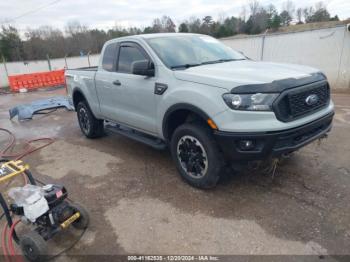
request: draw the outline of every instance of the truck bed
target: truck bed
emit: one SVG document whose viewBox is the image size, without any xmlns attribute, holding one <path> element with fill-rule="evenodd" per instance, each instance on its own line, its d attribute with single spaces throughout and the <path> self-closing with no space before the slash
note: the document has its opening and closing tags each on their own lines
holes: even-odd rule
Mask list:
<svg viewBox="0 0 350 262">
<path fill-rule="evenodd" d="M 70 69 L 66 69 L 69 71 L 79 71 L 77 70 L 82 71 L 97 71 L 98 69 L 98 67 L 96 66 L 92 66 L 94 67 L 85 67 Z"/>
</svg>

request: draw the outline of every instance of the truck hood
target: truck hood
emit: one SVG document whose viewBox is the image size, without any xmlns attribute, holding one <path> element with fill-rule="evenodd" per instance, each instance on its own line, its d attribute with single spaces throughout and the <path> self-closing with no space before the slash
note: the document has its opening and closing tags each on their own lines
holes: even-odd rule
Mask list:
<svg viewBox="0 0 350 262">
<path fill-rule="evenodd" d="M 235 61 L 223 63 L 205 65 L 189 68 L 185 70 L 174 71 L 175 77 L 180 80 L 194 82 L 202 84 L 215 86 L 229 90 L 234 93 L 237 92 L 243 93 L 260 92 L 280 92 L 286 89 L 318 81 L 325 80 L 325 76 L 316 69 L 306 66 L 288 64 L 265 62 L 259 62 L 248 60 L 241 61 Z"/>
</svg>

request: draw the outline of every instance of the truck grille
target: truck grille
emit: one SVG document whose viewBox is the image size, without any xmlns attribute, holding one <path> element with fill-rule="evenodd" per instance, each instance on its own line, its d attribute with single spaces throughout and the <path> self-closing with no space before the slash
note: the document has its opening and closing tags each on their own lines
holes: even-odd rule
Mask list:
<svg viewBox="0 0 350 262">
<path fill-rule="evenodd" d="M 330 92 L 328 83 L 325 81 L 314 83 L 308 85 L 288 90 L 287 90 L 281 94 L 274 104 L 274 109 L 276 116 L 280 121 L 287 122 L 294 120 L 312 113 L 321 109 L 328 105 L 330 100 Z"/>
</svg>

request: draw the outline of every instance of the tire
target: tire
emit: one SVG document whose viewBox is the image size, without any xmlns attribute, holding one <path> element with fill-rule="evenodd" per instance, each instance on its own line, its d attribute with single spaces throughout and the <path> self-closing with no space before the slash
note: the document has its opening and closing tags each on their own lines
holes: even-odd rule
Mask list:
<svg viewBox="0 0 350 262">
<path fill-rule="evenodd" d="M 171 152 L 177 168 L 182 178 L 192 186 L 202 189 L 206 189 L 215 187 L 220 177 L 220 173 L 224 164 L 224 162 L 216 142 L 213 137 L 210 129 L 205 126 L 197 124 L 187 123 L 178 127 L 174 132 L 171 139 Z"/>
<path fill-rule="evenodd" d="M 77 116 L 80 128 L 82 132 L 86 137 L 91 138 L 97 138 L 103 136 L 104 132 L 104 121 L 96 118 L 95 117 L 92 112 L 87 102 L 86 101 L 82 101 L 78 103 L 77 110 Z"/>
<path fill-rule="evenodd" d="M 78 204 L 74 203 L 70 206 L 75 210 L 73 211 L 78 212 L 80 213 L 80 217 L 77 220 L 72 223 L 72 226 L 76 228 L 77 229 L 85 229 L 88 227 L 90 219 L 88 213 L 84 207 Z"/>
<path fill-rule="evenodd" d="M 35 231 L 28 232 L 30 233 L 24 235 L 20 240 L 20 245 L 23 255 L 30 261 L 45 261 L 47 257 L 48 253 L 48 249 L 46 241 L 44 240 L 40 234 Z"/>
</svg>

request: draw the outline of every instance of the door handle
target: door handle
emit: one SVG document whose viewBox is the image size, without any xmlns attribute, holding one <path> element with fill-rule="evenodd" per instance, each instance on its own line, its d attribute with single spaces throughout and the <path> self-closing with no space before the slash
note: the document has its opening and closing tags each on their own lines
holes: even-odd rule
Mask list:
<svg viewBox="0 0 350 262">
<path fill-rule="evenodd" d="M 115 80 L 114 82 L 113 80 L 113 84 L 119 86 L 121 85 L 121 82 L 119 80 Z"/>
</svg>

